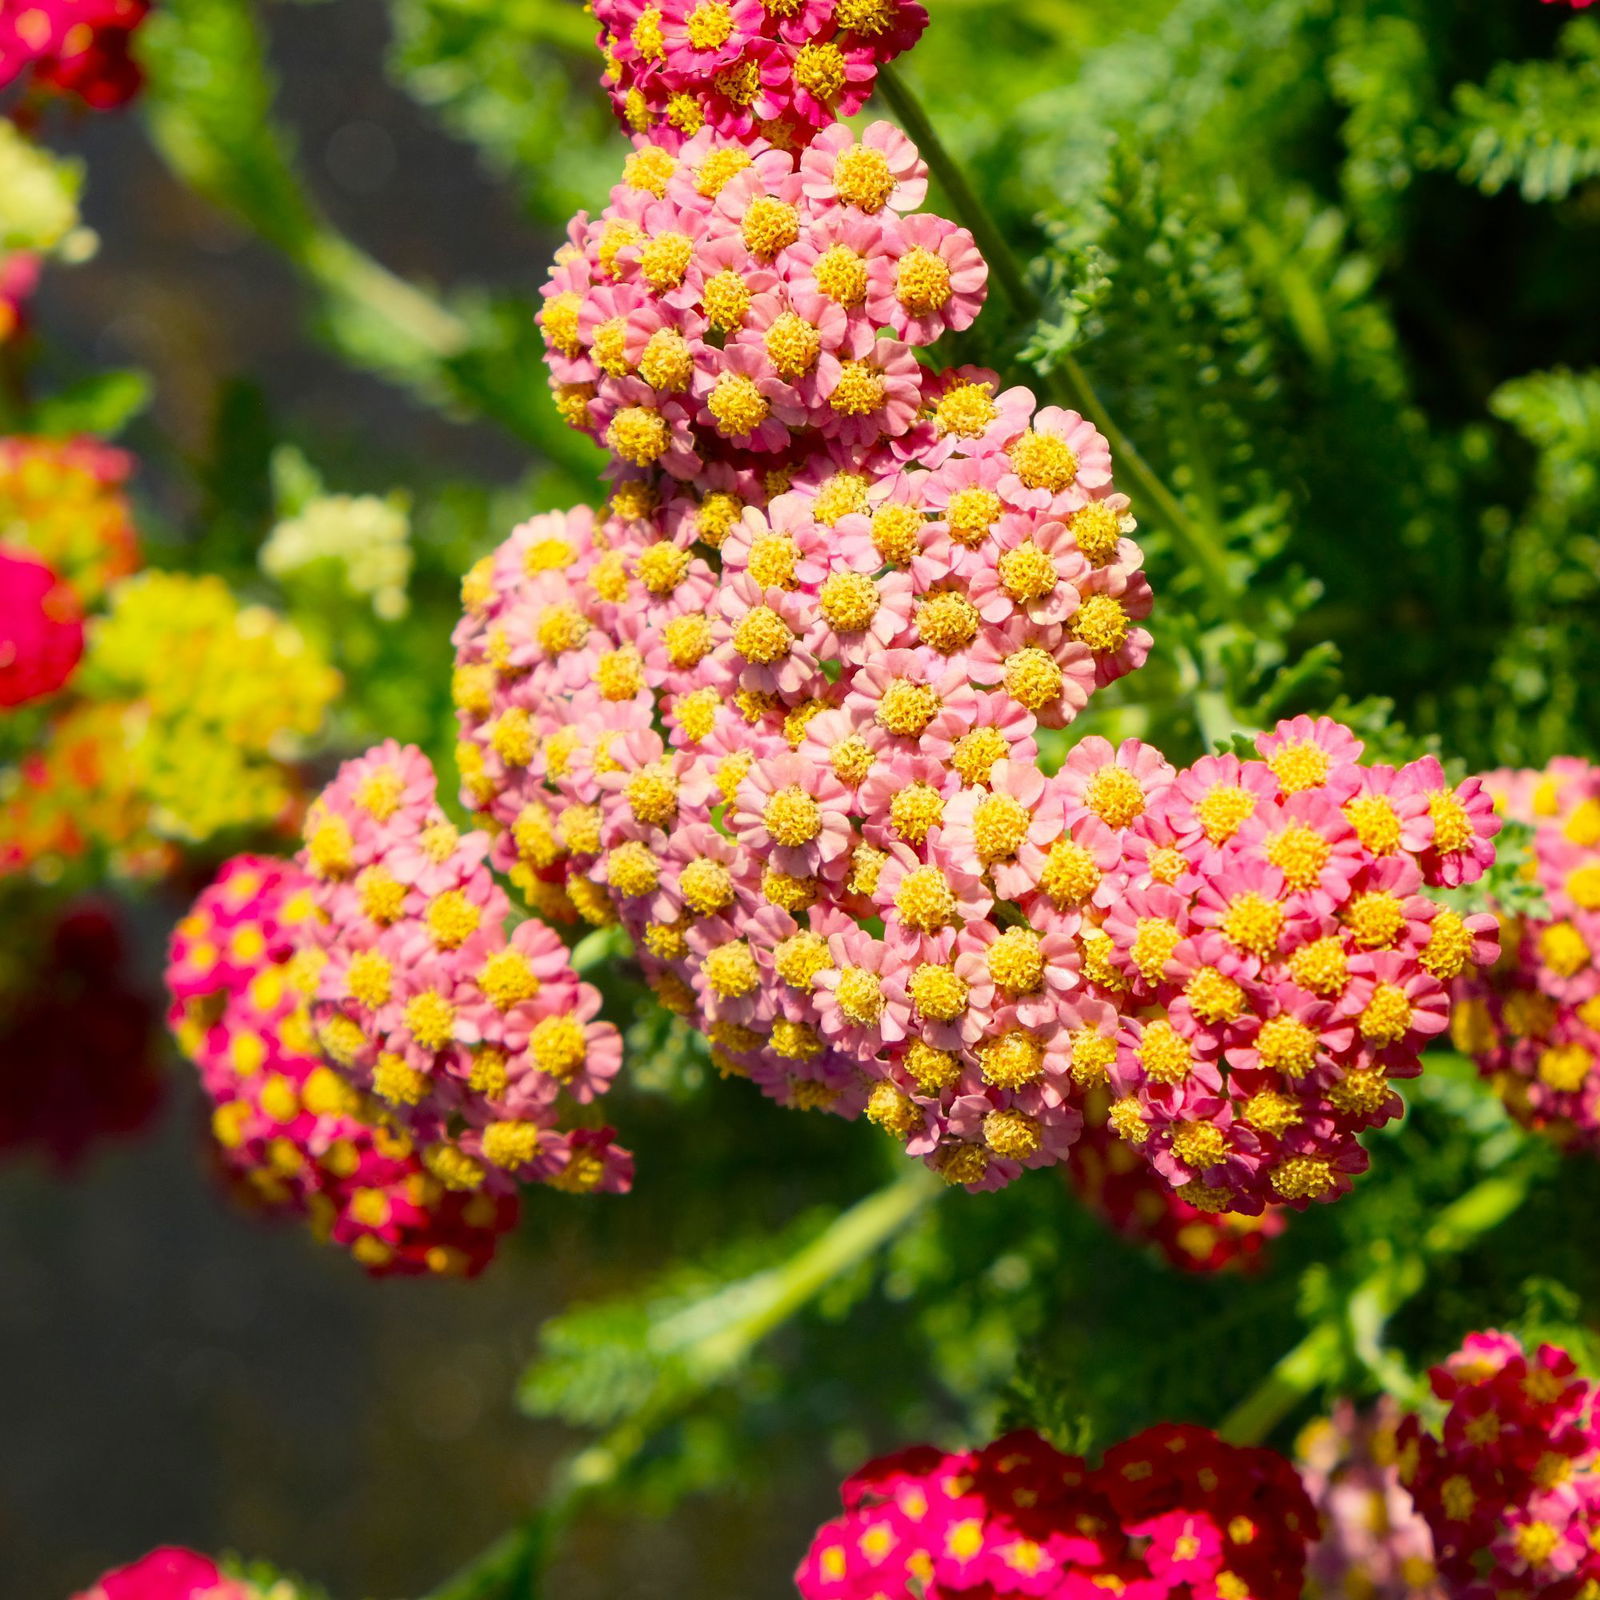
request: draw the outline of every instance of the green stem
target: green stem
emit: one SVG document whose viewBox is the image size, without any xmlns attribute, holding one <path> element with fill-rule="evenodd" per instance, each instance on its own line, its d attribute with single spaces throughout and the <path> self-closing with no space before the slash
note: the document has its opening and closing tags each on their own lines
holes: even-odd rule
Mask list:
<svg viewBox="0 0 1600 1600">
<path fill-rule="evenodd" d="M 920 1162 L 837 1217 L 827 1229 L 780 1266 L 745 1279 L 662 1321 L 652 1333 L 652 1344 L 659 1354 L 676 1359 L 690 1380 L 685 1387 L 649 1405 L 558 1465 L 545 1502 L 518 1527 L 503 1537 L 423 1600 L 536 1600 L 540 1572 L 560 1534 L 588 1500 L 616 1483 L 659 1432 L 700 1397 L 736 1373 L 758 1344 L 816 1297 L 827 1285 L 887 1245 L 944 1187 Z"/>
<path fill-rule="evenodd" d="M 1045 373 L 1058 391 L 1056 398 L 1090 419 L 1107 439 L 1119 469 L 1158 514 L 1181 553 L 1205 572 L 1208 582 L 1224 596 L 1241 592 L 1216 531 L 1197 522 L 1112 417 L 1080 363 L 1069 352 Z M 1003 293 L 1019 317 L 1037 321 L 1044 309 L 999 227 L 940 138 L 918 99 L 893 67 L 882 66 L 876 84 L 909 137 L 916 144 L 961 220 L 972 234 Z"/>
<path fill-rule="evenodd" d="M 1349 1297 L 1342 1320 L 1321 1323 L 1280 1359 L 1257 1387 L 1226 1415 L 1216 1430 L 1222 1438 L 1237 1444 L 1254 1444 L 1265 1438 L 1309 1394 L 1339 1373 L 1352 1341 L 1376 1348 L 1376 1330 L 1424 1287 L 1431 1265 L 1458 1254 L 1519 1209 L 1544 1164 L 1545 1150 L 1532 1149 L 1506 1171 L 1481 1181 L 1440 1212 L 1413 1249 L 1403 1253 L 1389 1251 Z"/>
</svg>

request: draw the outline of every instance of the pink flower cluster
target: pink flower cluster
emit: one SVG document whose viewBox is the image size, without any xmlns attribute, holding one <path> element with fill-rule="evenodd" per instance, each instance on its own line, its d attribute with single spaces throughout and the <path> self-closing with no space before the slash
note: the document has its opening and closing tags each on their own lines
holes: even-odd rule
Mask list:
<svg viewBox="0 0 1600 1600">
<path fill-rule="evenodd" d="M 480 830 L 462 834 L 438 807 L 433 767 L 419 750 L 390 741 L 345 764 L 308 810 L 300 859 L 313 880 L 316 911 L 304 959 L 315 969 L 312 1016 L 318 1046 L 334 1070 L 357 1091 L 375 1094 L 419 1143 L 424 1165 L 450 1190 L 507 1193 L 518 1184 L 540 1182 L 579 1192 L 626 1190 L 633 1164 L 606 1128 L 561 1128 L 566 1103 L 588 1104 L 607 1091 L 621 1063 L 621 1039 L 613 1025 L 597 1020 L 600 994 L 578 980 L 561 939 L 542 920 L 522 920 L 507 934 L 510 903 L 488 869 L 489 837 Z"/>
<path fill-rule="evenodd" d="M 1450 981 L 1496 954 L 1494 917 L 1459 916 L 1422 892 L 1475 880 L 1487 869 L 1500 823 L 1478 779 L 1453 788 L 1431 756 L 1399 768 L 1360 765 L 1362 743 L 1333 720 L 1301 717 L 1257 738 L 1258 759 L 1214 755 L 1175 775 L 1155 765 L 1150 751 L 1124 749 L 1106 770 L 1140 811 L 1124 836 L 1122 872 L 1101 888 L 1107 908 L 1095 932 L 1105 945 L 1084 953 L 1088 992 L 1121 1008 L 1110 1121 L 1192 1205 L 1251 1213 L 1279 1200 L 1299 1207 L 1342 1194 L 1368 1161 L 1356 1135 L 1390 1120 L 1401 1108 L 1390 1081 L 1420 1072 L 1420 1050 L 1448 1025 Z M 1090 821 L 1078 840 L 1088 849 L 1100 831 Z M 1101 804 L 1098 821 L 1116 822 Z"/>
<path fill-rule="evenodd" d="M 1515 1338 L 1493 1331 L 1469 1336 L 1460 1351 L 1429 1371 L 1433 1392 L 1449 1408 L 1437 1433 L 1409 1415 L 1399 1430 L 1399 1470 L 1433 1536 L 1439 1570 L 1454 1600 L 1490 1600 L 1514 1594 L 1528 1600 L 1584 1600 L 1600 1591 L 1600 1421 L 1596 1386 L 1580 1377 L 1568 1352 L 1547 1343 L 1530 1356 Z"/>
<path fill-rule="evenodd" d="M 927 24 L 927 11 L 913 0 L 632 0 L 596 0 L 591 8 L 601 28 L 598 42 L 606 64 L 602 79 L 622 126 L 670 148 L 705 129 L 740 140 L 758 135 L 785 146 L 805 144 L 819 129 L 858 110 L 871 92 L 878 68 L 914 44 Z"/>
<path fill-rule="evenodd" d="M 1108 1121 L 1109 1102 L 1103 1089 L 1091 1093 L 1084 1102 L 1084 1129 L 1069 1151 L 1066 1173 L 1071 1190 L 1114 1231 L 1132 1241 L 1151 1244 L 1174 1268 L 1189 1273 L 1208 1274 L 1235 1267 L 1250 1272 L 1266 1265 L 1265 1245 L 1288 1225 L 1282 1207 L 1272 1207 L 1257 1216 L 1204 1212 L 1189 1204 L 1141 1158 L 1136 1148 L 1118 1137 Z"/>
<path fill-rule="evenodd" d="M 166 975 L 173 1002 L 168 1020 L 214 1104 L 212 1126 L 224 1165 L 251 1198 L 288 1214 L 306 1217 L 319 1235 L 347 1249 L 373 1274 L 434 1272 L 471 1275 L 481 1269 L 518 1213 L 514 1196 L 453 1192 L 423 1166 L 412 1140 L 375 1103 L 326 1066 L 317 1054 L 305 998 L 317 964 L 305 955 L 316 916 L 311 880 L 291 863 L 242 855 L 228 862 L 174 931 Z"/>
<path fill-rule="evenodd" d="M 773 476 L 881 463 L 871 478 L 891 478 L 896 460 L 957 453 L 995 459 L 1028 427 L 1032 408 L 1025 391 L 1012 391 L 998 410 L 967 374 L 936 378 L 918 363 L 912 350 L 972 324 L 984 300 L 988 269 L 969 232 L 918 208 L 927 191 L 927 169 L 904 133 L 880 121 L 859 135 L 838 125 L 797 154 L 755 139 L 737 143 L 703 132 L 674 154 L 651 144 L 636 150 L 599 218 L 576 217 L 546 286 L 539 321 L 560 413 L 607 448 L 623 476 L 665 473 L 674 484 L 739 490 L 746 501 Z M 1100 488 L 1109 478 L 1105 448 L 1085 431 L 1079 486 Z M 1051 495 L 1030 488 L 1019 510 L 1045 509 Z M 943 426 L 927 415 L 952 385 L 961 392 L 945 401 Z"/>
<path fill-rule="evenodd" d="M 1432 1536 L 1397 1475 L 1399 1408 L 1387 1396 L 1369 1413 L 1360 1413 L 1348 1400 L 1339 1402 L 1332 1416 L 1308 1426 L 1299 1440 L 1298 1460 L 1303 1482 L 1319 1514 L 1322 1532 L 1309 1557 L 1309 1592 L 1313 1600 L 1342 1600 L 1353 1595 L 1369 1600 L 1448 1600 L 1434 1564 Z"/>
<path fill-rule="evenodd" d="M 130 55 L 131 37 L 149 10 L 149 0 L 0 0 L 0 89 L 29 73 L 34 84 L 75 97 L 97 110 L 113 109 L 126 103 L 139 90 L 144 77 Z"/>
<path fill-rule="evenodd" d="M 77 1596 L 75 1600 L 255 1600 L 256 1590 L 226 1576 L 212 1559 L 181 1547 L 162 1547 L 151 1552 L 139 1560 L 105 1574 L 92 1588 Z"/>
<path fill-rule="evenodd" d="M 803 1600 L 1001 1600 L 1048 1596 L 1054 1600 L 1247 1600 L 1299 1600 L 1315 1515 L 1292 1468 L 1270 1450 L 1227 1446 L 1203 1428 L 1160 1424 L 1111 1449 L 1099 1469 L 1059 1452 L 1033 1432 L 1014 1433 L 976 1452 L 946 1455 L 931 1447 L 915 1448 L 871 1463 L 842 1486 L 845 1514 L 821 1528 L 795 1578 Z"/>
<path fill-rule="evenodd" d="M 1548 916 L 1508 920 L 1502 961 L 1485 975 L 1464 976 L 1457 984 L 1452 1033 L 1458 1048 L 1475 1058 L 1519 1120 L 1566 1145 L 1600 1151 L 1600 766 L 1571 757 L 1555 759 L 1544 771 L 1503 771 L 1487 774 L 1483 782 L 1503 814 L 1534 827 L 1529 873 L 1545 893 Z"/>
<path fill-rule="evenodd" d="M 48 565 L 30 554 L 12 554 L 0 548 L 0 708 L 11 708 L 48 696 L 62 687 L 74 672 L 83 653 L 84 629 L 76 596 Z"/>
</svg>

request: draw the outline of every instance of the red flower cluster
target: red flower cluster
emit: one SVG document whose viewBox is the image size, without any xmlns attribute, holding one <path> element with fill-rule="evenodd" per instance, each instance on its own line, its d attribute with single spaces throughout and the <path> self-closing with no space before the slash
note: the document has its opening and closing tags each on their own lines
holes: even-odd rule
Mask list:
<svg viewBox="0 0 1600 1600">
<path fill-rule="evenodd" d="M 804 1600 L 1003 1600 L 1045 1596 L 1065 1600 L 1299 1600 L 1316 1516 L 1291 1466 L 1270 1450 L 1229 1446 L 1202 1428 L 1164 1423 L 1114 1447 L 1097 1470 L 1056 1450 L 1033 1432 L 1016 1432 L 976 1452 L 950 1455 L 922 1446 L 871 1463 L 842 1486 L 845 1514 L 821 1528 L 795 1578 Z"/>
<path fill-rule="evenodd" d="M 163 1547 L 128 1565 L 107 1573 L 90 1589 L 77 1596 L 74 1600 L 255 1600 L 255 1590 L 226 1576 L 211 1559 L 181 1547 Z"/>
<path fill-rule="evenodd" d="M 101 1138 L 134 1132 L 146 1124 L 161 1098 L 161 1079 L 153 1049 L 156 1018 L 153 1006 L 130 984 L 122 937 L 108 909 L 87 903 L 67 908 L 42 935 L 43 958 L 9 975 L 13 982 L 0 987 L 0 1148 L 32 1147 L 45 1149 L 63 1167 L 74 1163 Z M 12 922 L 9 954 L 18 955 L 32 942 Z"/>
<path fill-rule="evenodd" d="M 84 641 L 83 624 L 76 597 L 46 563 L 30 555 L 12 555 L 0 548 L 0 708 L 12 708 L 53 694 L 68 681 L 82 656 Z"/>
<path fill-rule="evenodd" d="M 916 43 L 928 21 L 927 11 L 913 0 L 596 0 L 590 9 L 602 27 L 598 42 L 606 63 L 602 82 L 625 129 L 671 147 L 706 128 L 740 140 L 759 135 L 786 146 L 805 144 L 819 128 L 857 111 L 870 94 L 879 67 Z"/>
<path fill-rule="evenodd" d="M 1432 1532 L 1438 1568 L 1456 1600 L 1587 1600 L 1600 1590 L 1600 1390 L 1579 1376 L 1568 1352 L 1547 1343 L 1530 1357 L 1516 1338 L 1493 1331 L 1470 1335 L 1459 1352 L 1429 1371 L 1434 1394 L 1449 1407 L 1437 1434 L 1414 1415 L 1403 1420 L 1399 1434 L 1399 1473 Z"/>
<path fill-rule="evenodd" d="M 1187 1203 L 1109 1127 L 1106 1095 L 1099 1091 L 1086 1098 L 1082 1133 L 1067 1155 L 1068 1183 L 1079 1199 L 1119 1234 L 1132 1241 L 1152 1244 L 1169 1263 L 1184 1272 L 1207 1274 L 1238 1265 L 1248 1272 L 1265 1265 L 1264 1246 L 1288 1226 L 1283 1207 L 1269 1207 L 1257 1217 L 1228 1212 L 1206 1213 Z"/>
<path fill-rule="evenodd" d="M 97 111 L 124 105 L 139 90 L 144 77 L 130 55 L 131 37 L 149 10 L 149 0 L 0 0 L 0 89 L 30 73 L 33 84 L 76 97 Z"/>
<path fill-rule="evenodd" d="M 1504 815 L 1534 826 L 1530 874 L 1545 892 L 1548 916 L 1511 919 L 1504 930 L 1504 959 L 1485 975 L 1464 975 L 1456 984 L 1452 1034 L 1457 1047 L 1474 1058 L 1518 1119 L 1563 1144 L 1600 1151 L 1600 767 L 1571 756 L 1554 760 L 1545 771 L 1500 771 L 1486 775 L 1483 783 Z"/>
<path fill-rule="evenodd" d="M 215 1105 L 211 1124 L 227 1165 L 266 1205 L 307 1218 L 318 1234 L 347 1249 L 373 1274 L 475 1274 L 489 1261 L 499 1237 L 517 1220 L 515 1195 L 454 1192 L 425 1169 L 410 1138 L 387 1119 L 382 1109 L 324 1065 L 317 1053 L 305 999 L 315 971 L 294 957 L 315 914 L 311 880 L 290 863 L 241 855 L 229 861 L 174 932 L 166 977 L 174 1002 L 168 1019 Z"/>
</svg>

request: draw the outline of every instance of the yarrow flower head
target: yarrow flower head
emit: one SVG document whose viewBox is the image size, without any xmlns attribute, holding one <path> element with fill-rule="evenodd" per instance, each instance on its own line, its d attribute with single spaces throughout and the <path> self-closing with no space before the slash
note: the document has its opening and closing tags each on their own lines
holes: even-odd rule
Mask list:
<svg viewBox="0 0 1600 1600">
<path fill-rule="evenodd" d="M 1400 1108 L 1390 1082 L 1419 1072 L 1419 1052 L 1448 1022 L 1448 983 L 1470 962 L 1494 957 L 1493 918 L 1461 918 L 1422 891 L 1479 877 L 1499 824 L 1475 779 L 1452 790 L 1432 757 L 1398 770 L 1360 765 L 1361 743 L 1336 722 L 1301 717 L 1257 739 L 1260 759 L 1209 756 L 1178 776 L 1142 814 L 1127 886 L 1102 924 L 1108 943 L 1099 985 L 1128 1002 L 1120 1026 L 1111 1121 L 1189 1201 L 1203 1209 L 1257 1213 L 1267 1204 L 1303 1205 L 1336 1197 L 1367 1164 L 1356 1134 L 1387 1122 Z"/>
<path fill-rule="evenodd" d="M 306 997 L 319 967 L 310 935 L 317 921 L 313 881 L 291 863 L 243 855 L 230 860 L 174 931 L 166 977 L 173 999 L 170 1020 L 179 1044 L 195 1063 L 213 1105 L 212 1126 L 223 1164 L 254 1201 L 306 1220 L 320 1237 L 344 1247 L 372 1274 L 475 1273 L 488 1262 L 499 1236 L 516 1222 L 516 1196 L 452 1187 L 428 1167 L 417 1144 L 372 1095 L 362 1095 L 319 1055 Z"/>
<path fill-rule="evenodd" d="M 149 0 L 0 0 L 0 88 L 25 77 L 36 88 L 72 96 L 99 111 L 124 105 L 139 90 L 144 77 L 130 55 L 131 38 L 148 13 Z"/>
<path fill-rule="evenodd" d="M 1439 1571 L 1451 1595 L 1476 1600 L 1514 1593 L 1535 1600 L 1568 1600 L 1600 1591 L 1600 1428 L 1596 1386 L 1580 1376 L 1569 1353 L 1549 1343 L 1530 1353 L 1514 1337 L 1493 1331 L 1470 1335 L 1459 1351 L 1429 1373 L 1434 1394 L 1447 1408 L 1441 1428 L 1431 1429 L 1416 1415 L 1405 1417 L 1398 1434 L 1398 1473 L 1432 1532 Z"/>
<path fill-rule="evenodd" d="M 1436 1570 L 1432 1535 L 1398 1476 L 1398 1407 L 1387 1396 L 1369 1413 L 1359 1413 L 1349 1400 L 1340 1401 L 1332 1415 L 1307 1426 L 1300 1438 L 1296 1457 L 1303 1481 L 1320 1517 L 1321 1533 L 1310 1554 L 1308 1591 L 1314 1600 L 1341 1600 L 1356 1594 L 1375 1600 L 1448 1600 Z"/>
<path fill-rule="evenodd" d="M 62 688 L 75 671 L 84 650 L 84 631 L 77 598 L 50 567 L 32 555 L 13 555 L 0 548 L 0 708 L 16 707 L 48 696 Z"/>
<path fill-rule="evenodd" d="M 1474 1058 L 1518 1120 L 1567 1147 L 1600 1150 L 1600 767 L 1571 757 L 1554 760 L 1546 770 L 1488 773 L 1483 782 L 1502 815 L 1533 827 L 1528 876 L 1544 893 L 1545 914 L 1506 916 L 1503 926 L 1503 960 L 1483 974 L 1466 973 L 1456 982 L 1452 1034 L 1458 1049 Z"/>
<path fill-rule="evenodd" d="M 418 1143 L 424 1163 L 454 1191 L 510 1194 L 518 1183 L 540 1182 L 579 1192 L 626 1190 L 632 1180 L 632 1157 L 613 1144 L 610 1129 L 562 1126 L 571 1104 L 587 1105 L 608 1090 L 621 1062 L 621 1038 L 610 1024 L 597 1020 L 600 995 L 576 977 L 563 944 L 547 923 L 531 918 L 506 931 L 511 906 L 486 866 L 491 842 L 484 832 L 460 833 L 436 804 L 433 768 L 419 750 L 389 742 L 344 766 L 307 812 L 300 862 L 309 875 L 316 912 L 306 959 L 316 972 L 311 1014 L 318 1047 L 342 1082 L 379 1100 Z"/>
<path fill-rule="evenodd" d="M 591 8 L 600 27 L 599 44 L 605 65 L 602 80 L 623 128 L 670 150 L 705 129 L 746 141 L 754 135 L 786 147 L 803 145 L 838 118 L 854 114 L 870 95 L 879 67 L 914 44 L 927 24 L 927 11 L 913 0 L 666 0 L 642 5 L 635 0 L 597 0 Z"/>
<path fill-rule="evenodd" d="M 1163 1424 L 1112 1448 L 1100 1468 L 1059 1452 L 1033 1432 L 1013 1433 L 978 1451 L 951 1455 L 921 1446 L 872 1462 L 843 1485 L 844 1514 L 821 1528 L 795 1577 L 802 1600 L 980 1600 L 1115 1593 L 1176 1600 L 1251 1596 L 1253 1600 L 1298 1600 L 1303 1584 L 1307 1543 L 1315 1531 L 1315 1515 L 1289 1463 L 1265 1449 L 1232 1447 L 1200 1428 Z"/>
<path fill-rule="evenodd" d="M 1028 407 L 1009 402 L 1001 422 L 992 374 L 973 375 L 946 398 L 912 351 L 973 322 L 985 298 L 988 270 L 968 231 L 917 210 L 927 190 L 926 168 L 905 134 L 880 121 L 859 135 L 833 128 L 802 154 L 750 139 L 701 134 L 674 152 L 648 144 L 635 152 L 599 218 L 577 217 L 547 283 L 539 317 L 559 410 L 612 453 L 618 476 L 696 483 L 711 463 L 727 464 L 746 501 L 775 473 L 793 480 L 814 460 L 824 472 L 845 464 L 838 451 L 885 454 L 875 480 L 901 460 L 952 436 L 984 440 L 997 471 L 1012 464 L 1002 452 L 1028 429 Z M 1072 510 L 1109 481 L 1103 440 L 1074 416 L 1079 463 L 1068 445 L 1022 447 L 1025 470 L 1012 495 L 1036 509 Z M 1057 492 L 1034 482 L 1044 471 Z"/>
</svg>

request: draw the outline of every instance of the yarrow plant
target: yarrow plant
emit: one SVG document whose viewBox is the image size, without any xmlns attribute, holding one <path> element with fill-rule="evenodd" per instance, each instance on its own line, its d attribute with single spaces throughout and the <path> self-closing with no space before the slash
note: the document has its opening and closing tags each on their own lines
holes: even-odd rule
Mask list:
<svg viewBox="0 0 1600 1600">
<path fill-rule="evenodd" d="M 1600 1151 L 1600 768 L 1579 758 L 1563 757 L 1542 770 L 1498 771 L 1482 780 L 1503 815 L 1532 827 L 1531 856 L 1526 868 L 1530 883 L 1544 893 L 1544 914 L 1507 916 L 1501 960 L 1484 974 L 1464 974 L 1456 986 L 1452 1031 L 1457 1047 L 1474 1058 L 1518 1119 L 1566 1147 Z"/>
<path fill-rule="evenodd" d="M 1309 1592 L 1319 1600 L 1340 1600 L 1349 1595 L 1374 1600 L 1448 1600 L 1438 1577 L 1431 1533 L 1398 1476 L 1399 1405 L 1386 1396 L 1371 1409 L 1359 1412 L 1350 1400 L 1340 1400 L 1331 1415 L 1308 1426 L 1300 1436 L 1296 1463 L 1320 1519 L 1320 1533 L 1309 1558 Z"/>
<path fill-rule="evenodd" d="M 1270 1450 L 1232 1446 L 1197 1426 L 1161 1425 L 1113 1447 L 1096 1470 L 1030 1432 L 1013 1433 L 978 1451 L 951 1455 L 923 1445 L 870 1463 L 843 1485 L 844 1515 L 821 1528 L 796 1576 L 802 1600 L 1000 1600 L 1004 1597 L 1047 1596 L 1086 1600 L 1109 1593 L 1156 1600 L 1300 1600 L 1308 1541 L 1315 1535 L 1316 1517 L 1291 1466 Z"/>
<path fill-rule="evenodd" d="M 661 5 L 630 0 L 597 0 L 591 9 L 601 29 L 598 42 L 604 61 L 602 83 L 624 128 L 669 149 L 707 129 L 735 141 L 759 137 L 786 147 L 805 144 L 837 118 L 854 114 L 870 95 L 879 68 L 915 43 L 928 22 L 927 11 L 913 0 L 662 0 Z"/>
<path fill-rule="evenodd" d="M 1435 1396 L 1448 1408 L 1437 1430 L 1415 1415 L 1405 1418 L 1399 1431 L 1399 1474 L 1432 1532 L 1439 1570 L 1452 1596 L 1473 1600 L 1516 1594 L 1535 1600 L 1589 1600 L 1600 1591 L 1600 1427 L 1596 1386 L 1580 1375 L 1570 1354 L 1548 1343 L 1529 1353 L 1515 1337 L 1494 1331 L 1469 1335 L 1460 1350 L 1428 1373 Z"/>
<path fill-rule="evenodd" d="M 305 1219 L 319 1235 L 342 1247 L 374 1275 L 427 1273 L 474 1274 L 488 1262 L 499 1236 L 515 1223 L 517 1208 L 513 1195 L 463 1192 L 431 1175 L 412 1140 L 385 1115 L 383 1108 L 324 1065 L 317 1052 L 308 998 L 315 985 L 315 946 L 305 938 L 317 915 L 312 881 L 290 863 L 246 856 L 229 861 L 175 930 L 167 971 L 173 1029 L 213 1102 L 212 1127 L 225 1166 L 251 1198 L 272 1209 Z"/>
</svg>

